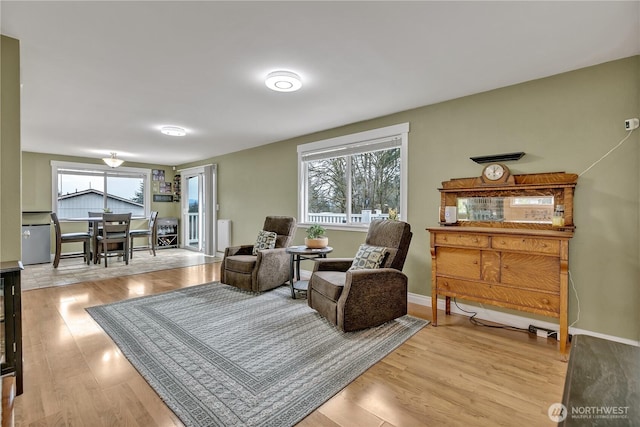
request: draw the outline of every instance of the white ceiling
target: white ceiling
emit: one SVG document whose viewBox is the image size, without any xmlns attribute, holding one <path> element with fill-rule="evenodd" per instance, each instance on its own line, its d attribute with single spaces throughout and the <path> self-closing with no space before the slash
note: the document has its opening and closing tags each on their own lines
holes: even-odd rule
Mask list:
<svg viewBox="0 0 640 427">
<path fill-rule="evenodd" d="M 114 150 L 125 161 L 178 165 L 338 126 L 638 54 L 640 54 L 640 1 L 612 2 L 480 2 L 316 2 L 126 1 L 108 2 L 0 1 L 1 32 L 21 42 L 22 116 L 22 150 L 100 158 Z M 303 89 L 294 93 L 273 93 L 262 83 L 269 72 L 279 69 L 295 71 L 303 78 Z M 186 137 L 169 137 L 158 132 L 161 125 L 179 125 L 190 131 Z"/>
</svg>

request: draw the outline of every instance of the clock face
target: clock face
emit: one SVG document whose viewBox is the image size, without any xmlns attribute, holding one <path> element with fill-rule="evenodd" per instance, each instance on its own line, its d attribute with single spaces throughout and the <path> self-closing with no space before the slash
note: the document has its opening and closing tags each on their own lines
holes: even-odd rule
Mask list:
<svg viewBox="0 0 640 427">
<path fill-rule="evenodd" d="M 502 165 L 498 164 L 491 164 L 486 166 L 483 173 L 486 179 L 493 181 L 501 179 L 505 173 L 505 169 Z"/>
</svg>

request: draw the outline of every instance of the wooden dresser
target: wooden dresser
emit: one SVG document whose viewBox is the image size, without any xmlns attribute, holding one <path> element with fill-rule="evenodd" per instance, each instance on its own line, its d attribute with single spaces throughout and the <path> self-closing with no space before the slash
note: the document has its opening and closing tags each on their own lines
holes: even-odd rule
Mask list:
<svg viewBox="0 0 640 427">
<path fill-rule="evenodd" d="M 573 191 L 578 176 L 571 174 L 556 173 L 512 176 L 511 182 L 500 185 L 487 185 L 479 179 L 467 178 L 443 182 L 441 212 L 441 226 L 429 228 L 432 265 L 432 297 L 433 325 L 437 326 L 437 295 L 445 296 L 446 313 L 450 315 L 450 298 L 453 297 L 558 318 L 560 351 L 566 359 L 568 338 L 568 279 L 569 241 L 573 235 Z M 565 206 L 564 226 L 552 227 L 552 215 L 558 204 Z M 456 222 L 446 222 L 444 212 L 446 206 L 458 208 Z M 477 206 L 482 207 L 483 213 L 474 212 Z"/>
</svg>

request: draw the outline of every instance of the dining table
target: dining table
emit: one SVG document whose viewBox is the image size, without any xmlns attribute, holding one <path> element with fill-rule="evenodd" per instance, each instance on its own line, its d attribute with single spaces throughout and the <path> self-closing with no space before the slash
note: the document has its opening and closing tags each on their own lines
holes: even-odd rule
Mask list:
<svg viewBox="0 0 640 427">
<path fill-rule="evenodd" d="M 79 217 L 74 217 L 64 218 L 63 221 L 74 222 L 86 222 L 88 226 L 88 229 L 91 235 L 91 255 L 93 259 L 93 263 L 96 264 L 99 258 L 98 253 L 97 247 L 98 245 L 97 241 L 99 226 L 103 219 L 102 215 L 97 215 L 93 216 Z M 133 217 L 132 215 L 131 220 L 143 220 L 147 217 Z"/>
</svg>

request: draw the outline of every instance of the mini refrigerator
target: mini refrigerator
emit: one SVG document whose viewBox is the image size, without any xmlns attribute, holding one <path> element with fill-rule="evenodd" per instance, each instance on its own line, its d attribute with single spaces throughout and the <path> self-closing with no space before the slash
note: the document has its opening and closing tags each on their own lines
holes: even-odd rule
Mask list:
<svg viewBox="0 0 640 427">
<path fill-rule="evenodd" d="M 51 262 L 51 249 L 50 224 L 28 224 L 22 226 L 22 261 L 23 265 L 27 265 L 45 263 Z"/>
</svg>

